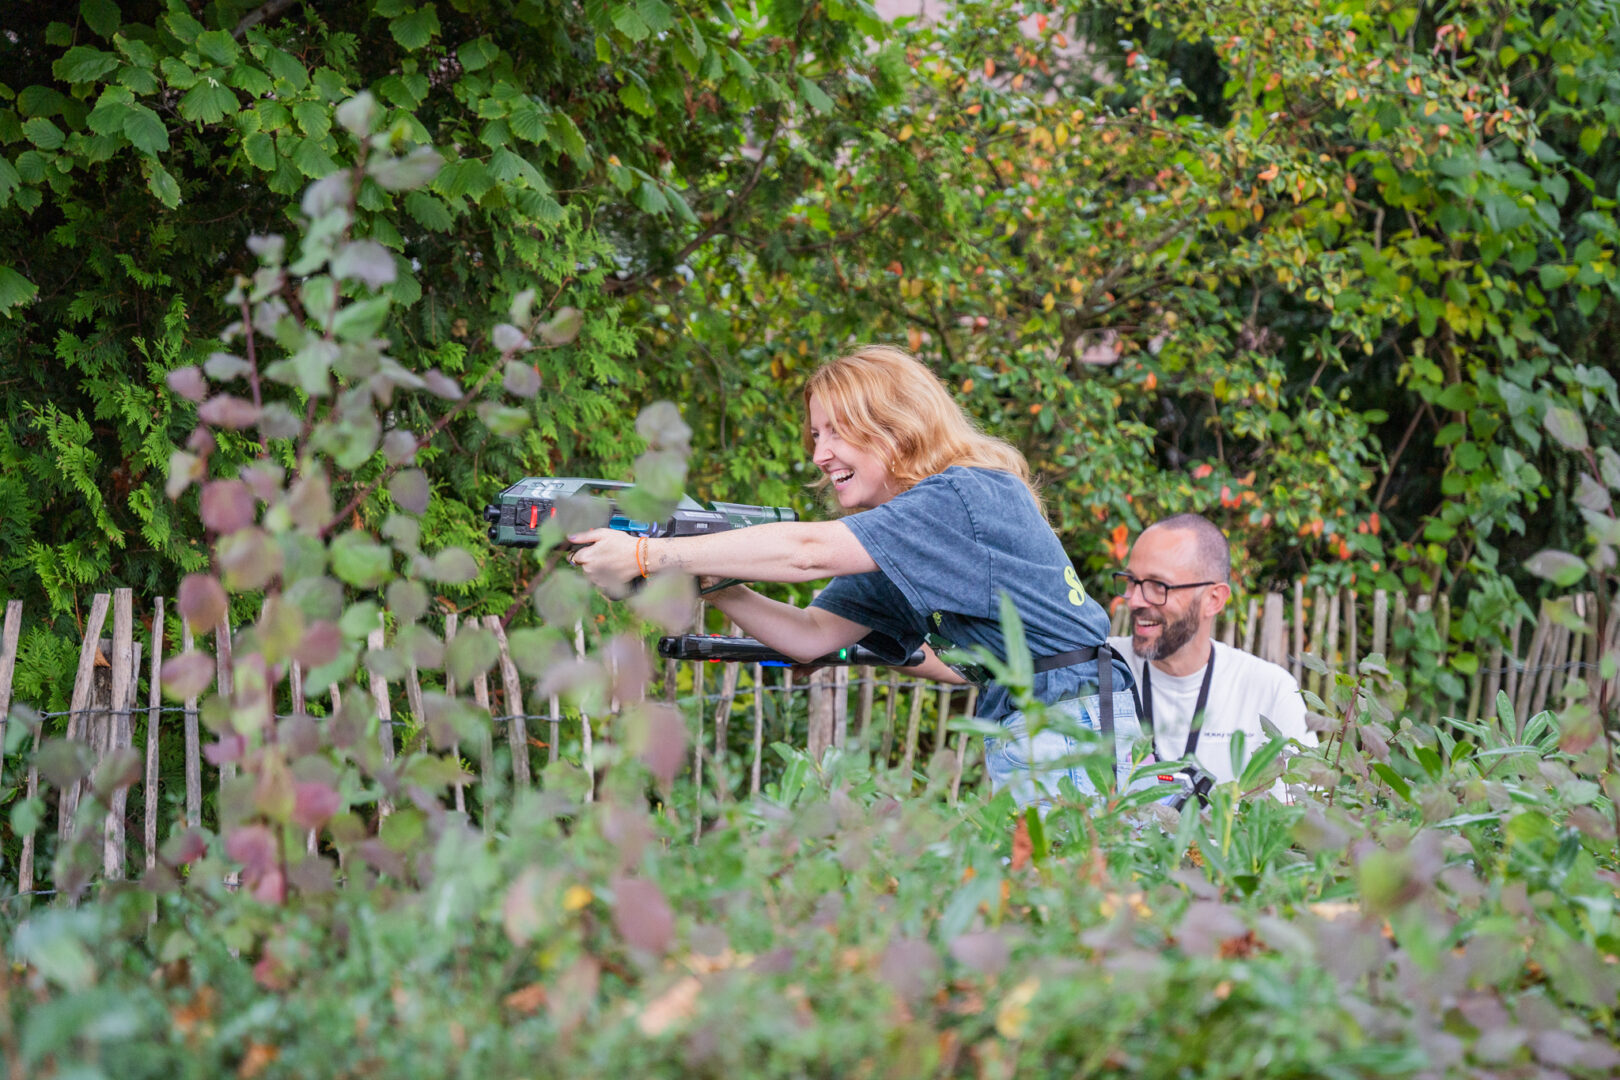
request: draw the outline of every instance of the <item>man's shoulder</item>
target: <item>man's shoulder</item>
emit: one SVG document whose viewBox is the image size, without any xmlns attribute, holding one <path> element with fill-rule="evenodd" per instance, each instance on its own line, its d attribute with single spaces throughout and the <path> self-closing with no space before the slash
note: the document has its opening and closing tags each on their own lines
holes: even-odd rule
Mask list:
<svg viewBox="0 0 1620 1080">
<path fill-rule="evenodd" d="M 1231 677 L 1277 687 L 1288 692 L 1296 692 L 1299 686 L 1293 675 L 1286 668 L 1256 655 L 1220 642 L 1214 642 L 1217 676 L 1223 679 Z"/>
</svg>

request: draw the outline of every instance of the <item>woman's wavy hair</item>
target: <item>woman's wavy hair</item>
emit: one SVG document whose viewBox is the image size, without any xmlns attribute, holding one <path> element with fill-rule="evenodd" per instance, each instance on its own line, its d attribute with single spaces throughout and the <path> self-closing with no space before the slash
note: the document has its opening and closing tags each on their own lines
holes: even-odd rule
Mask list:
<svg viewBox="0 0 1620 1080">
<path fill-rule="evenodd" d="M 807 412 L 810 397 L 817 396 L 845 440 L 883 459 L 902 491 L 954 465 L 994 469 L 1012 473 L 1026 484 L 1044 516 L 1044 505 L 1024 456 L 1006 440 L 986 434 L 959 406 L 942 381 L 921 362 L 899 347 L 867 344 L 821 366 L 804 386 L 805 417 L 802 435 L 807 454 L 814 451 Z M 824 475 L 813 486 L 823 488 L 830 481 Z"/>
</svg>

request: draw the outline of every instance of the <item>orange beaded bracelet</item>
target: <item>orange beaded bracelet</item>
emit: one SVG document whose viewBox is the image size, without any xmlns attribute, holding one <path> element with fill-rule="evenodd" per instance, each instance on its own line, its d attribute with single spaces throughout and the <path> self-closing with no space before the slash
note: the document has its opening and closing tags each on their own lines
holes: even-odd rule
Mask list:
<svg viewBox="0 0 1620 1080">
<path fill-rule="evenodd" d="M 641 577 L 644 578 L 648 577 L 648 571 L 646 563 L 646 546 L 648 542 L 647 538 L 643 537 L 637 540 L 635 551 L 637 566 Z"/>
</svg>

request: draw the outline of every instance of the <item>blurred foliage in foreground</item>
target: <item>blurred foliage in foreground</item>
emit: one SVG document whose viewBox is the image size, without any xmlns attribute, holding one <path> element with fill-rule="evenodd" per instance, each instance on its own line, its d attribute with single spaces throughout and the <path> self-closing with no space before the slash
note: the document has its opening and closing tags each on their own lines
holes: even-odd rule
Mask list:
<svg viewBox="0 0 1620 1080">
<path fill-rule="evenodd" d="M 44 907 L 7 931 L 11 961 L 0 976 L 0 1053 L 33 1076 L 482 1076 L 557 1071 L 669 1076 L 987 1076 L 1426 1077 L 1613 1076 L 1620 974 L 1612 774 L 1577 776 L 1551 715 L 1442 730 L 1389 720 L 1378 675 L 1356 688 L 1339 680 L 1348 725 L 1288 765 L 1287 780 L 1318 785 L 1296 806 L 1266 796 L 1279 758 L 1216 793 L 1208 812 L 1065 807 L 1013 835 L 1006 799 L 946 806 L 950 755 L 937 758 L 926 794 L 835 751 L 819 769 L 783 746 L 786 772 L 758 803 L 728 809 L 696 845 L 686 824 L 645 801 L 654 779 L 632 755 L 615 753 L 592 805 L 554 789 L 525 793 L 483 833 L 437 809 L 348 852 L 346 882 L 336 890 L 297 843 L 287 850 L 297 887 L 278 905 L 220 884 L 231 862 L 214 846 L 169 890 L 109 890 L 83 909 Z"/>
</svg>

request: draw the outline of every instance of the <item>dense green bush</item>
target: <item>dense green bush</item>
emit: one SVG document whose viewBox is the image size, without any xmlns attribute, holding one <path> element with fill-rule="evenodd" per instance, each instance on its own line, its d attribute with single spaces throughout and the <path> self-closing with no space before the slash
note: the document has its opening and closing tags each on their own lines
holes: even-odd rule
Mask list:
<svg viewBox="0 0 1620 1080">
<path fill-rule="evenodd" d="M 233 687 L 202 702 L 213 760 L 232 767 L 205 829 L 176 828 L 139 884 L 91 880 L 109 796 L 129 780 L 127 756 L 115 753 L 94 770 L 84 749 L 49 737 L 37 760 L 47 784 L 89 783 L 65 844 L 51 851 L 55 901 L 9 896 L 0 908 L 9 964 L 0 974 L 0 1051 L 14 1071 L 43 1076 L 566 1074 L 1408 1076 L 1613 1075 L 1620 992 L 1614 701 L 1586 687 L 1615 676 L 1615 655 L 1555 713 L 1515 717 L 1504 695 L 1490 719 L 1432 721 L 1431 674 L 1388 673 L 1377 656 L 1330 680 L 1321 747 L 1288 756 L 1272 741 L 1208 805 L 1173 813 L 1139 800 L 1065 803 L 1018 821 L 1007 798 L 948 798 L 953 761 L 943 754 L 919 777 L 869 768 L 853 749 L 813 763 L 784 745 L 764 797 L 743 805 L 675 796 L 689 728 L 668 706 L 643 702 L 646 629 L 687 619 L 690 583 L 657 580 L 599 624 L 583 581 L 544 550 L 529 565 L 509 642 L 523 672 L 597 720 L 590 759 L 566 755 L 529 787 L 519 780 L 529 759 L 494 750 L 492 784 L 475 820 L 443 809 L 462 768 L 448 748 L 483 753 L 494 724 L 463 699 L 469 679 L 495 662 L 494 638 L 480 629 L 443 643 L 433 603 L 482 573 L 453 530 L 435 532 L 430 450 L 443 431 L 511 450 L 533 427 L 549 364 L 591 330 L 591 318 L 519 289 L 460 375 L 400 360 L 415 306 L 395 289 L 407 270 L 365 226 L 370 187 L 401 200 L 442 182 L 441 155 L 369 92 L 332 100 L 334 171 L 304 188 L 282 234 L 256 233 L 227 298 L 228 323 L 200 366 L 168 362 L 147 388 L 196 405 L 197 425 L 165 447 L 162 498 L 195 509 L 210 535 L 177 605 L 199 627 L 238 611 Z M 1620 460 L 1599 441 L 1607 406 L 1600 386 L 1535 414 L 1578 492 L 1582 534 L 1531 559 L 1529 572 L 1613 598 Z M 681 488 L 691 432 L 666 403 L 639 414 L 638 499 L 658 504 Z M 417 668 L 425 680 L 421 716 L 385 729 L 361 681 Z M 344 705 L 325 716 L 277 716 L 277 689 L 296 660 L 313 697 L 339 684 Z M 164 681 L 180 697 L 208 686 L 215 659 L 196 649 L 169 660 Z M 1296 792 L 1291 806 L 1266 796 L 1279 776 Z M 1012 657 L 1004 675 L 1020 684 L 1028 657 Z M 590 648 L 574 660 L 576 625 Z"/>
</svg>

